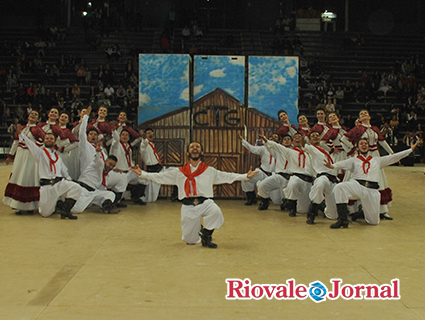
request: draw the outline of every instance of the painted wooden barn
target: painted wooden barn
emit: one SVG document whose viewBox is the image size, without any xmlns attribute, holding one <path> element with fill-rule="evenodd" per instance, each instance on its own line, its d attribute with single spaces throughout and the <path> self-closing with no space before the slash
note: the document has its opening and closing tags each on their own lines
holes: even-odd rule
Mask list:
<svg viewBox="0 0 425 320">
<path fill-rule="evenodd" d="M 259 163 L 259 157 L 246 151 L 238 137 L 238 133 L 246 137 L 248 142 L 255 144 L 258 138 L 258 131 L 261 127 L 269 134 L 277 129 L 281 125 L 278 121 L 252 108 L 248 108 L 241 102 L 220 88 L 216 88 L 215 90 L 195 101 L 191 111 L 188 107 L 182 108 L 146 122 L 140 125 L 141 130 L 151 126 L 155 131 L 155 145 L 161 157 L 162 163 L 166 166 L 181 166 L 187 161 L 186 148 L 190 141 L 196 141 L 201 142 L 204 148 L 204 162 L 222 171 L 244 173 L 248 171 L 250 166 L 257 167 Z M 215 198 L 240 198 L 244 196 L 239 181 L 231 185 L 220 185 L 214 187 Z M 172 187 L 162 186 L 159 197 L 170 197 Z"/>
</svg>

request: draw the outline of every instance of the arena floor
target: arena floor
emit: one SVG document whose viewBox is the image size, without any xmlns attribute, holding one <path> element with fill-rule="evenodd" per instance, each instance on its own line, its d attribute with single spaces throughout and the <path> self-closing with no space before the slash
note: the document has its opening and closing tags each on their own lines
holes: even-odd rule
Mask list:
<svg viewBox="0 0 425 320">
<path fill-rule="evenodd" d="M 76 221 L 62 220 L 57 216 L 42 218 L 38 216 L 16 216 L 10 208 L 0 203 L 0 319 L 78 320 L 111 319 L 373 319 L 425 319 L 425 214 L 421 205 L 425 192 L 424 167 L 394 167 L 385 169 L 395 199 L 389 213 L 395 221 L 383 221 L 377 226 L 366 225 L 364 221 L 351 223 L 348 229 L 331 230 L 329 226 L 332 222 L 320 217 L 315 226 L 307 225 L 305 215 L 291 218 L 274 205 L 267 212 L 244 206 L 243 201 L 218 200 L 226 220 L 222 228 L 214 233 L 214 240 L 219 246 L 217 250 L 204 248 L 200 245 L 190 246 L 181 241 L 180 220 L 180 204 L 164 200 L 144 206 L 130 205 L 117 215 L 104 215 L 95 207 L 81 214 Z M 308 287 L 310 283 L 320 281 L 331 291 L 331 279 L 340 278 L 343 284 L 391 284 L 391 280 L 399 278 L 400 300 L 346 300 L 342 298 L 315 303 L 309 296 L 303 300 L 274 299 L 226 300 L 228 278 L 250 279 L 252 284 L 285 284 L 291 279 Z M 0 163 L 1 195 L 12 167 Z"/>
</svg>

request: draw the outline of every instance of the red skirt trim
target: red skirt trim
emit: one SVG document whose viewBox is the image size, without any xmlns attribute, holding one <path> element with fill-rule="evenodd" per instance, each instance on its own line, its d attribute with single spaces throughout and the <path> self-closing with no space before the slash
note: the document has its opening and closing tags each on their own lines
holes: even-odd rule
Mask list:
<svg viewBox="0 0 425 320">
<path fill-rule="evenodd" d="M 40 193 L 39 191 L 40 187 L 26 187 L 20 186 L 16 184 L 8 183 L 5 190 L 5 197 L 7 197 L 12 198 L 12 199 L 23 203 L 34 202 L 38 202 L 40 198 Z"/>
</svg>

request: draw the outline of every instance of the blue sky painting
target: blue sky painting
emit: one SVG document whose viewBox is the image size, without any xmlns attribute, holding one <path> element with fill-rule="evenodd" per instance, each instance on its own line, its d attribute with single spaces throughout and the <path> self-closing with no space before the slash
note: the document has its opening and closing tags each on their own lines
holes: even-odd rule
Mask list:
<svg viewBox="0 0 425 320">
<path fill-rule="evenodd" d="M 190 56 L 185 54 L 139 54 L 139 61 L 139 124 L 180 108 L 189 106 L 189 74 Z"/>
<path fill-rule="evenodd" d="M 299 70 L 298 57 L 277 57 L 249 56 L 249 60 L 248 85 L 249 83 L 248 96 L 248 106 L 256 109 L 274 118 L 277 118 L 277 112 L 282 109 L 287 111 L 291 123 L 297 125 L 298 105 L 298 80 Z"/>
<path fill-rule="evenodd" d="M 194 101 L 213 91 L 217 88 L 219 88 L 225 91 L 235 98 L 244 103 L 244 85 L 245 81 L 244 77 L 245 69 L 245 56 L 195 56 L 194 61 Z"/>
</svg>

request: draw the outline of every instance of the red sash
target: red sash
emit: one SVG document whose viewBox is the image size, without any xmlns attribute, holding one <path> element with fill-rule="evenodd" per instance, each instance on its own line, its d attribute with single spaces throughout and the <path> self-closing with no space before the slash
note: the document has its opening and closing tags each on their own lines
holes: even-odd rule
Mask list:
<svg viewBox="0 0 425 320">
<path fill-rule="evenodd" d="M 50 163 L 49 162 L 51 173 L 52 171 L 55 175 L 56 173 L 56 167 L 55 165 L 59 158 L 59 156 L 55 153 L 57 152 L 53 152 L 56 156 L 56 160 L 53 160 L 50 155 L 50 154 L 46 148 L 43 148 L 44 153 L 45 152 L 49 159 Z"/>
<path fill-rule="evenodd" d="M 150 142 L 148 143 L 149 145 L 153 150 L 155 157 L 160 165 L 162 166 L 162 165 L 159 154 L 158 153 L 154 145 Z"/>
<path fill-rule="evenodd" d="M 328 162 L 332 164 L 334 163 L 328 152 L 322 148 L 317 146 L 315 146 L 318 150 L 322 152 L 327 158 Z"/>
<path fill-rule="evenodd" d="M 303 150 L 296 147 L 294 147 L 293 150 L 295 150 L 299 152 L 298 161 L 298 166 L 304 168 L 305 168 L 306 156 Z"/>
<path fill-rule="evenodd" d="M 364 157 L 360 155 L 358 156 L 357 157 L 357 158 L 363 161 L 363 170 L 366 175 L 369 171 L 370 167 L 370 161 L 372 158 L 372 156 L 367 156 L 369 157 L 365 158 Z"/>
<path fill-rule="evenodd" d="M 190 196 L 191 187 L 192 185 L 193 192 L 193 196 L 197 196 L 196 185 L 195 177 L 198 176 L 204 172 L 208 167 L 205 163 L 201 161 L 199 164 L 197 169 L 192 173 L 191 171 L 191 167 L 190 162 L 186 163 L 184 166 L 179 168 L 179 169 L 187 178 L 185 182 L 184 189 L 185 189 L 186 197 Z"/>
<path fill-rule="evenodd" d="M 102 185 L 103 185 L 107 188 L 108 188 L 106 184 L 106 177 L 108 176 L 108 172 L 105 171 L 105 169 L 103 169 L 102 174 Z"/>
<path fill-rule="evenodd" d="M 131 158 L 131 146 L 129 146 L 127 147 L 125 143 L 121 142 L 120 142 L 125 152 L 125 156 L 127 161 L 128 167 L 130 168 L 132 167 Z"/>
</svg>

